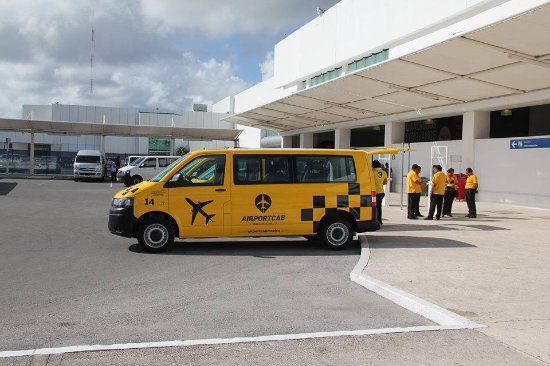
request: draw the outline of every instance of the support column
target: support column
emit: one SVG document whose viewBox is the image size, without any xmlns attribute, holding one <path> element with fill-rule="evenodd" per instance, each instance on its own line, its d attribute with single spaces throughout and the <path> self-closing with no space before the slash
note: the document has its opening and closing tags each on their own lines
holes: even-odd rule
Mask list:
<svg viewBox="0 0 550 366">
<path fill-rule="evenodd" d="M 303 133 L 301 134 L 300 135 L 300 148 L 313 148 L 313 133 Z"/>
<path fill-rule="evenodd" d="M 34 132 L 31 132 L 30 149 L 30 154 L 29 158 L 30 164 L 30 173 L 32 176 L 35 172 L 35 136 Z"/>
<path fill-rule="evenodd" d="M 292 136 L 282 136 L 282 148 L 292 148 Z"/>
<path fill-rule="evenodd" d="M 385 124 L 384 132 L 385 130 L 384 143 L 385 147 L 390 147 L 394 144 L 399 144 L 403 143 L 404 139 L 405 131 L 405 123 L 401 122 L 389 122 Z"/>
<path fill-rule="evenodd" d="M 475 140 L 477 139 L 490 138 L 490 112 L 480 111 L 475 111 L 473 112 L 467 112 L 463 114 L 462 143 L 462 170 L 470 167 L 475 170 Z"/>
<path fill-rule="evenodd" d="M 350 149 L 351 130 L 352 129 L 339 128 L 335 130 L 335 149 Z"/>
</svg>

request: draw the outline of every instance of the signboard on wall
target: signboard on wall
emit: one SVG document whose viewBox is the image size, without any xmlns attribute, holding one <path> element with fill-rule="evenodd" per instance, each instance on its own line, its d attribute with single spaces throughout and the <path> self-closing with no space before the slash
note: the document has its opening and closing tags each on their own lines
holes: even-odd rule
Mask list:
<svg viewBox="0 0 550 366">
<path fill-rule="evenodd" d="M 171 149 L 170 148 L 170 138 L 150 137 L 149 138 L 148 149 L 150 154 L 161 152 L 164 153 L 169 153 Z"/>
<path fill-rule="evenodd" d="M 550 138 L 535 138 L 531 139 L 510 139 L 510 149 L 515 150 L 523 149 L 544 148 L 550 148 Z"/>
</svg>

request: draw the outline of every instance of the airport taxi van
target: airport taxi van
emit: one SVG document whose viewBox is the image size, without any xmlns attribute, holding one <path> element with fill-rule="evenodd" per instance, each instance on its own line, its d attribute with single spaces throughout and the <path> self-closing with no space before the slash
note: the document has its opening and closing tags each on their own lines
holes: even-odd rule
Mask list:
<svg viewBox="0 0 550 366">
<path fill-rule="evenodd" d="M 311 240 L 321 240 L 329 249 L 344 249 L 353 240 L 354 234 L 381 229 L 376 219 L 376 194 L 370 156 L 374 154 L 396 154 L 396 149 L 386 148 L 371 151 L 353 150 L 276 149 L 232 149 L 195 151 L 184 156 L 171 164 L 153 178 L 118 192 L 113 198 L 110 210 L 108 227 L 111 233 L 126 237 L 135 237 L 143 249 L 150 252 L 158 252 L 168 249 L 176 238 L 296 236 L 304 236 Z"/>
</svg>

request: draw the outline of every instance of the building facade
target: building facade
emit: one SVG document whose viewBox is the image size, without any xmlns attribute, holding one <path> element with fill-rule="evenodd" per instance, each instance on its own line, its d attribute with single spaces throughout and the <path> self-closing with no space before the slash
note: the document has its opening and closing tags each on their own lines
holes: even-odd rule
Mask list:
<svg viewBox="0 0 550 366">
<path fill-rule="evenodd" d="M 70 172 L 75 155 L 80 150 L 96 150 L 103 151 L 107 157 L 119 157 L 123 160 L 130 155 L 174 155 L 178 147 L 182 146 L 188 151 L 211 148 L 234 147 L 234 142 L 230 141 L 173 139 L 161 137 L 131 137 L 52 134 L 36 133 L 34 137 L 34 148 L 38 166 L 42 167 L 39 173 L 51 173 Z M 148 126 L 217 129 L 235 129 L 235 123 L 221 120 L 226 114 L 198 111 L 165 112 L 157 111 L 150 111 L 134 108 L 125 108 L 53 104 L 51 105 L 22 105 L 22 120 L 58 121 L 82 123 L 100 123 L 136 126 Z M 1 172 L 9 168 L 9 171 L 28 170 L 31 137 L 29 133 L 0 131 L 0 153 L 2 157 Z"/>
<path fill-rule="evenodd" d="M 422 165 L 424 176 L 429 176 L 432 164 L 440 164 L 461 173 L 468 167 L 473 168 L 480 180 L 480 200 L 550 208 L 550 195 L 546 187 L 550 177 L 550 165 L 542 163 L 550 159 L 550 0 L 467 0 L 447 2 L 436 0 L 406 1 L 343 0 L 274 46 L 274 76 L 217 104 L 220 111 L 231 114 L 225 120 L 245 125 L 278 131 L 285 147 L 367 148 L 381 146 L 408 146 L 410 152 L 387 162 L 392 164 L 394 190 L 400 191 L 402 178 L 413 162 Z"/>
</svg>

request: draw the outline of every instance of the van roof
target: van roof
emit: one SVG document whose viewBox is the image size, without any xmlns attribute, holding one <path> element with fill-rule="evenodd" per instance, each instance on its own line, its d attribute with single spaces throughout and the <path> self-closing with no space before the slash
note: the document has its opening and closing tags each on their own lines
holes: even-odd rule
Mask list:
<svg viewBox="0 0 550 366">
<path fill-rule="evenodd" d="M 388 147 L 380 147 L 378 148 L 373 148 L 369 150 L 347 149 L 317 149 L 285 148 L 236 148 L 216 149 L 198 150 L 191 152 L 194 153 L 206 152 L 221 153 L 225 152 L 254 153 L 260 154 L 265 153 L 277 153 L 281 154 L 285 153 L 296 154 L 327 154 L 336 153 L 334 154 L 343 153 L 365 153 L 369 155 L 378 154 L 396 154 L 407 149 Z"/>
<path fill-rule="evenodd" d="M 97 155 L 101 155 L 100 151 L 96 150 L 79 150 L 77 154 L 78 155 L 90 155 L 94 156 Z"/>
</svg>

